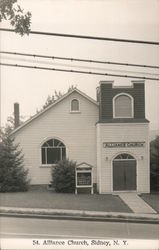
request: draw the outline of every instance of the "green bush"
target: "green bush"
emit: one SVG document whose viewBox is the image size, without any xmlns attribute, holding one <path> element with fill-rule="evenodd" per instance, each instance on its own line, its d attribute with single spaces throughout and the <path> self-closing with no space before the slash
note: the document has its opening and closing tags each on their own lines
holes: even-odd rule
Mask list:
<svg viewBox="0 0 159 250">
<path fill-rule="evenodd" d="M 159 136 L 157 136 L 155 140 L 153 140 L 150 144 L 150 174 L 151 172 L 150 178 L 151 190 L 154 191 L 159 191 Z"/>
<path fill-rule="evenodd" d="M 58 162 L 54 168 L 53 166 L 52 173 L 52 185 L 55 189 L 56 192 L 63 193 L 73 193 L 75 190 L 75 170 L 76 162 L 72 161 L 68 160 L 70 159 L 66 159 Z"/>
<path fill-rule="evenodd" d="M 7 129 L 4 131 L 0 130 L 0 192 L 9 192 L 26 191 L 28 190 L 29 182 L 28 178 L 27 180 L 28 171 L 24 169 L 23 162 L 23 157 L 22 152 L 23 151 L 19 150 L 19 146 L 14 144 L 14 139 L 9 136 L 9 132 Z"/>
</svg>

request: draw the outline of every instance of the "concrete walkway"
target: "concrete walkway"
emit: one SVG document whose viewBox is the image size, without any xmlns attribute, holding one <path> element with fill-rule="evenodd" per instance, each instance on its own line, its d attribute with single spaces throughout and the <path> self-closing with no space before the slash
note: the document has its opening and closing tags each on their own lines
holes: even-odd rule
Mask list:
<svg viewBox="0 0 159 250">
<path fill-rule="evenodd" d="M 142 199 L 135 193 L 120 193 L 118 194 L 121 199 L 131 208 L 134 213 L 151 214 L 158 213 L 151 207 Z"/>
</svg>

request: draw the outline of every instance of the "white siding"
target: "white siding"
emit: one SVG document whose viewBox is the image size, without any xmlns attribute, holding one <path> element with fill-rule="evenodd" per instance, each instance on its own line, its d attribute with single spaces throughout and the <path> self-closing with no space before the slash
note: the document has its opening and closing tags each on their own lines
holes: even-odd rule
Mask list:
<svg viewBox="0 0 159 250">
<path fill-rule="evenodd" d="M 102 173 L 101 168 L 101 140 L 100 127 L 98 123 L 97 126 L 97 189 L 100 194 L 101 192 L 101 180 L 100 182 L 101 178 L 101 171 Z"/>
<path fill-rule="evenodd" d="M 148 124 L 136 124 L 130 123 L 132 124 L 98 124 L 98 134 L 100 138 L 98 141 L 99 145 L 96 147 L 99 148 L 97 158 L 98 167 L 97 171 L 100 171 L 99 176 L 101 176 L 99 181 L 100 193 L 106 193 L 113 192 L 112 161 L 116 155 L 125 152 L 131 154 L 134 156 L 137 162 L 137 192 L 149 192 L 149 152 L 148 129 Z M 141 142 L 145 141 L 144 147 L 124 148 L 103 148 L 103 142 Z M 101 159 L 101 164 L 100 162 Z"/>
<path fill-rule="evenodd" d="M 29 170 L 31 180 L 31 184 L 48 184 L 51 179 L 50 167 L 41 167 L 41 146 L 44 141 L 49 138 L 57 138 L 61 140 L 66 146 L 66 154 L 69 159 L 77 161 L 77 163 L 85 162 L 94 166 L 94 172 L 93 174 L 94 178 L 94 182 L 96 182 L 96 123 L 98 120 L 98 106 L 94 104 L 78 93 L 74 92 L 50 109 L 29 123 L 14 134 L 15 142 L 19 142 L 25 156 L 25 167 L 30 169 Z M 77 98 L 80 102 L 80 113 L 70 113 L 70 108 L 71 100 Z"/>
</svg>

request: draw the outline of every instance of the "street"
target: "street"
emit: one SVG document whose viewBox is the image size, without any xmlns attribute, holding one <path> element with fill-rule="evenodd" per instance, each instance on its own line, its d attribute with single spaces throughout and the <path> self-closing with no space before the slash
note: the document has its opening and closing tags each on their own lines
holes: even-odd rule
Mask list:
<svg viewBox="0 0 159 250">
<path fill-rule="evenodd" d="M 0 232 L 1 238 L 35 238 L 33 237 L 40 238 L 88 238 L 86 239 L 93 238 L 111 238 L 148 239 L 159 239 L 159 224 L 145 224 L 122 222 L 106 222 L 96 221 L 68 220 L 64 220 L 28 218 L 0 217 Z"/>
</svg>

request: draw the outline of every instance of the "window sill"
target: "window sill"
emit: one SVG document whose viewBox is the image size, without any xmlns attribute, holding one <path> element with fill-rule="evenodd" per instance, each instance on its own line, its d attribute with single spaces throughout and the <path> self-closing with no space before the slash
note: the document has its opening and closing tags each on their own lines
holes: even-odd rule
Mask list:
<svg viewBox="0 0 159 250">
<path fill-rule="evenodd" d="M 48 168 L 55 167 L 57 165 L 55 164 L 46 164 L 44 165 L 40 165 L 40 168 Z"/>
<path fill-rule="evenodd" d="M 115 119 L 125 119 L 123 118 L 129 119 L 127 118 L 131 119 L 135 118 L 131 116 L 130 118 L 130 116 L 126 117 L 127 116 L 121 117 L 116 117 L 118 116 L 112 118 Z"/>
<path fill-rule="evenodd" d="M 80 114 L 82 112 L 78 111 L 70 111 L 71 114 Z"/>
</svg>

